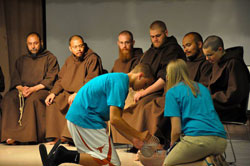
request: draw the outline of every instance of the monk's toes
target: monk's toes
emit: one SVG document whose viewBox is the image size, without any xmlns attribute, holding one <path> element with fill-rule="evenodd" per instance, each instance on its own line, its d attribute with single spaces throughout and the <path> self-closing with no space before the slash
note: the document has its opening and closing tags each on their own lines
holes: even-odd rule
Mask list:
<svg viewBox="0 0 250 166">
<path fill-rule="evenodd" d="M 6 140 L 6 143 L 9 145 L 15 145 L 15 142 L 17 142 L 13 139 L 10 138 Z"/>
</svg>

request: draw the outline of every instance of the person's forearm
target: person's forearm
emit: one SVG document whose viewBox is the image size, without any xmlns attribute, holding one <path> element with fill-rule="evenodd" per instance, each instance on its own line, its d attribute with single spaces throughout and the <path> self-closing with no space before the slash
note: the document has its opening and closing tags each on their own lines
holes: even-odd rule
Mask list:
<svg viewBox="0 0 250 166">
<path fill-rule="evenodd" d="M 111 109 L 110 124 L 118 130 L 118 132 L 132 142 L 133 138 L 136 138 L 142 141 L 146 138 L 147 134 L 147 132 L 142 133 L 136 130 L 130 126 L 127 122 L 122 119 L 121 115 L 121 111 L 119 111 L 119 108 L 111 106 Z"/>
<path fill-rule="evenodd" d="M 180 137 L 181 133 L 181 121 L 180 117 L 170 117 L 171 121 L 171 141 L 170 145 L 172 146 Z"/>
<path fill-rule="evenodd" d="M 171 141 L 170 145 L 172 146 L 180 137 L 180 133 L 171 133 Z"/>
<path fill-rule="evenodd" d="M 42 84 L 37 84 L 39 85 L 34 86 L 35 91 L 37 91 L 45 88 L 46 87 Z"/>
<path fill-rule="evenodd" d="M 131 143 L 133 138 L 137 138 L 142 141 L 146 138 L 147 133 L 143 134 L 143 135 L 139 132 L 133 128 L 126 122 L 121 118 L 122 119 L 115 119 L 111 122 L 112 126 L 114 126 L 118 131 L 118 132 L 130 141 L 131 141 Z"/>
<path fill-rule="evenodd" d="M 164 89 L 165 81 L 161 78 L 159 78 L 156 82 L 144 90 L 145 95 L 152 94 L 150 93 L 156 92 L 160 90 Z"/>
</svg>

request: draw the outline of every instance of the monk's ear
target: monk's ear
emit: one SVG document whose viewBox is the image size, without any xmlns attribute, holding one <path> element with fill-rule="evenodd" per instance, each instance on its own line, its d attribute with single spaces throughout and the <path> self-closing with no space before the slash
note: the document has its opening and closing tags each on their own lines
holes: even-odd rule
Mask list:
<svg viewBox="0 0 250 166">
<path fill-rule="evenodd" d="M 198 48 L 201 49 L 202 49 L 202 42 L 200 41 L 198 41 Z"/>
<path fill-rule="evenodd" d="M 164 33 L 166 34 L 167 37 L 168 35 L 168 30 L 166 29 Z"/>
<path fill-rule="evenodd" d="M 133 47 L 135 43 L 135 40 L 133 40 L 132 43 Z"/>
<path fill-rule="evenodd" d="M 69 49 L 71 53 L 72 51 L 71 46 L 69 46 Z"/>
<path fill-rule="evenodd" d="M 218 51 L 223 52 L 224 51 L 222 47 L 218 47 Z"/>
<path fill-rule="evenodd" d="M 43 47 L 43 40 L 41 40 L 40 42 L 42 49 Z"/>
</svg>

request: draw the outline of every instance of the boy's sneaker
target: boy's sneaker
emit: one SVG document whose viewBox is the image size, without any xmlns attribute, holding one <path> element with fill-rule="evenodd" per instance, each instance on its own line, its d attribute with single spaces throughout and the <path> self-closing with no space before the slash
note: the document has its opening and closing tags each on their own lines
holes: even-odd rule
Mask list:
<svg viewBox="0 0 250 166">
<path fill-rule="evenodd" d="M 39 147 L 40 154 L 43 165 L 44 166 L 55 166 L 59 164 L 55 164 L 54 161 L 56 151 L 61 142 L 61 140 L 58 140 L 55 144 L 51 150 L 49 154 L 47 154 L 47 150 L 45 145 L 44 144 L 40 144 Z"/>
</svg>

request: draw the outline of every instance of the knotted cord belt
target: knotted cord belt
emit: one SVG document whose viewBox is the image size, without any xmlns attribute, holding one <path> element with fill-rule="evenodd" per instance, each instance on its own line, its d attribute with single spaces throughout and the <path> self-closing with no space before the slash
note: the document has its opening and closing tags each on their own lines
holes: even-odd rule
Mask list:
<svg viewBox="0 0 250 166">
<path fill-rule="evenodd" d="M 19 120 L 18 119 L 19 126 L 22 126 L 22 121 L 21 123 L 22 119 L 24 106 L 24 97 L 22 93 L 22 91 L 17 91 L 20 93 L 18 94 L 19 100 L 19 107 L 20 105 L 19 109 L 20 113 Z"/>
</svg>

